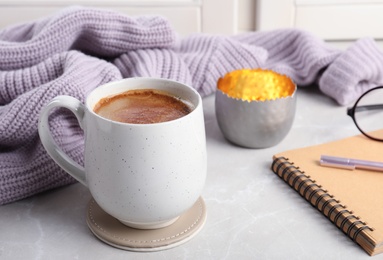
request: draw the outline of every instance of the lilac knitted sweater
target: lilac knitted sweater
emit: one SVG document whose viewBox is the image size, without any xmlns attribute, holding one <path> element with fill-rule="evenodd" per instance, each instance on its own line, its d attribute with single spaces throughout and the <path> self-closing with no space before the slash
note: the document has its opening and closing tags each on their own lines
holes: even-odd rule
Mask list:
<svg viewBox="0 0 383 260">
<path fill-rule="evenodd" d="M 179 40 L 168 22 L 160 17 L 129 17 L 114 12 L 80 8 L 69 8 L 61 11 L 53 16 L 29 23 L 9 27 L 0 31 L 0 204 L 8 203 L 50 189 L 74 182 L 72 178 L 60 169 L 46 153 L 39 139 L 37 128 L 38 116 L 41 108 L 54 97 L 61 94 L 70 95 L 82 100 L 91 90 L 104 83 L 126 77 L 143 76 L 168 78 L 183 82 L 192 86 L 204 97 L 215 91 L 217 79 L 227 72 L 237 69 L 261 67 L 271 69 L 289 76 L 300 86 L 317 83 L 322 91 L 333 98 L 341 105 L 349 104 L 364 91 L 383 82 L 383 56 L 372 39 L 368 38 L 359 40 L 346 51 L 340 51 L 332 48 L 308 33 L 296 30 L 282 30 L 266 32 L 257 32 L 229 37 L 198 34 Z M 83 165 L 83 135 L 74 116 L 68 112 L 58 110 L 51 116 L 51 128 L 56 142 L 76 161 Z"/>
</svg>

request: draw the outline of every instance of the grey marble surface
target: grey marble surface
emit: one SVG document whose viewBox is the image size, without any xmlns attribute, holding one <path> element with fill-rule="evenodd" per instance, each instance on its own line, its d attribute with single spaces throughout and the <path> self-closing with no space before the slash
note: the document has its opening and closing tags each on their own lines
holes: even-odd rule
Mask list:
<svg viewBox="0 0 383 260">
<path fill-rule="evenodd" d="M 275 175 L 270 169 L 272 155 L 285 150 L 321 143 L 357 134 L 359 134 L 351 119 L 346 114 L 346 108 L 339 106 L 331 99 L 323 95 L 316 87 L 298 88 L 297 111 L 293 127 L 285 139 L 279 144 L 271 148 L 263 149 L 246 149 L 231 144 L 225 140 L 218 127 L 214 110 L 214 95 L 204 99 L 204 103 L 208 157 L 208 174 L 205 188 L 202 195 L 206 203 L 208 216 L 205 226 L 198 235 L 186 243 L 175 248 L 151 253 L 137 253 L 114 248 L 98 240 L 88 228 L 85 220 L 87 204 L 91 197 L 89 191 L 79 183 L 44 193 L 18 202 L 0 206 L 0 259 L 375 259 L 383 259 L 383 254 L 371 258 L 357 245 Z"/>
</svg>

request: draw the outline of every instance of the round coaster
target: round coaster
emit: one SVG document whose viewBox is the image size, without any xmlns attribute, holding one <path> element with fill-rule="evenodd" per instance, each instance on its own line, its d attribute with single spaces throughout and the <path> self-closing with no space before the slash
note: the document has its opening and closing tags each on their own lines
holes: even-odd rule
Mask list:
<svg viewBox="0 0 383 260">
<path fill-rule="evenodd" d="M 94 199 L 89 202 L 87 216 L 87 222 L 88 226 L 95 236 L 104 242 L 110 245 L 121 249 L 133 251 L 157 251 L 171 248 L 182 244 L 188 241 L 196 235 L 202 228 L 206 220 L 206 206 L 201 196 L 194 205 L 186 212 L 178 218 L 176 222 L 164 228 L 146 230 L 140 229 L 130 228 L 111 216 L 101 209 Z"/>
</svg>

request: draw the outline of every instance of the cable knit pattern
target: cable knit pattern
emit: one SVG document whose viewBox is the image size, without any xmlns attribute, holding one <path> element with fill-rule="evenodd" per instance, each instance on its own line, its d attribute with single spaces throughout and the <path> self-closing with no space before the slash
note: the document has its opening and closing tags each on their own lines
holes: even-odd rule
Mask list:
<svg viewBox="0 0 383 260">
<path fill-rule="evenodd" d="M 354 44 L 345 52 L 339 55 L 339 57 L 333 61 L 324 73 L 319 82 L 321 90 L 326 94 L 335 98 L 340 104 L 345 105 L 358 98 L 363 93 L 369 89 L 378 85 L 382 85 L 383 81 L 383 54 L 376 44 L 374 40 L 370 38 L 365 38 L 359 40 Z"/>
<path fill-rule="evenodd" d="M 196 89 L 203 97 L 215 92 L 217 80 L 227 72 L 243 68 L 267 68 L 288 75 L 300 86 L 318 83 L 321 90 L 342 105 L 350 103 L 364 91 L 383 82 L 383 56 L 373 40 L 368 38 L 360 40 L 344 52 L 330 47 L 321 40 L 306 32 L 295 30 L 280 30 L 265 32 L 257 32 L 232 36 L 223 36 L 196 34 L 180 40 L 166 20 L 158 16 L 129 17 L 112 11 L 76 7 L 63 10 L 50 17 L 6 28 L 0 31 L 0 204 L 8 203 L 50 189 L 74 182 L 72 178 L 61 170 L 46 153 L 39 139 L 37 128 L 38 117 L 41 108 L 57 95 L 71 95 L 83 101 L 85 96 L 95 88 L 105 83 L 125 77 L 158 77 L 172 79 L 188 84 Z M 83 133 L 73 115 L 63 108 L 52 112 L 50 125 L 53 137 L 68 155 L 83 165 Z"/>
</svg>

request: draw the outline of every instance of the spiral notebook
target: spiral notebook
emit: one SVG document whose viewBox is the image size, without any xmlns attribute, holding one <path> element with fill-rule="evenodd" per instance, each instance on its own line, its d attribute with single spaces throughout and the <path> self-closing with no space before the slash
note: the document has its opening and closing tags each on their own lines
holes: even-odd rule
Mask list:
<svg viewBox="0 0 383 260">
<path fill-rule="evenodd" d="M 286 183 L 300 194 L 305 200 L 309 202 L 349 237 L 358 244 L 370 255 L 383 253 L 383 172 L 364 170 L 359 169 L 353 170 L 325 167 L 319 165 L 320 156 L 324 154 L 333 156 L 344 157 L 383 162 L 383 143 L 371 140 L 361 135 L 351 137 L 328 143 L 287 151 L 274 155 L 271 169 Z"/>
</svg>

